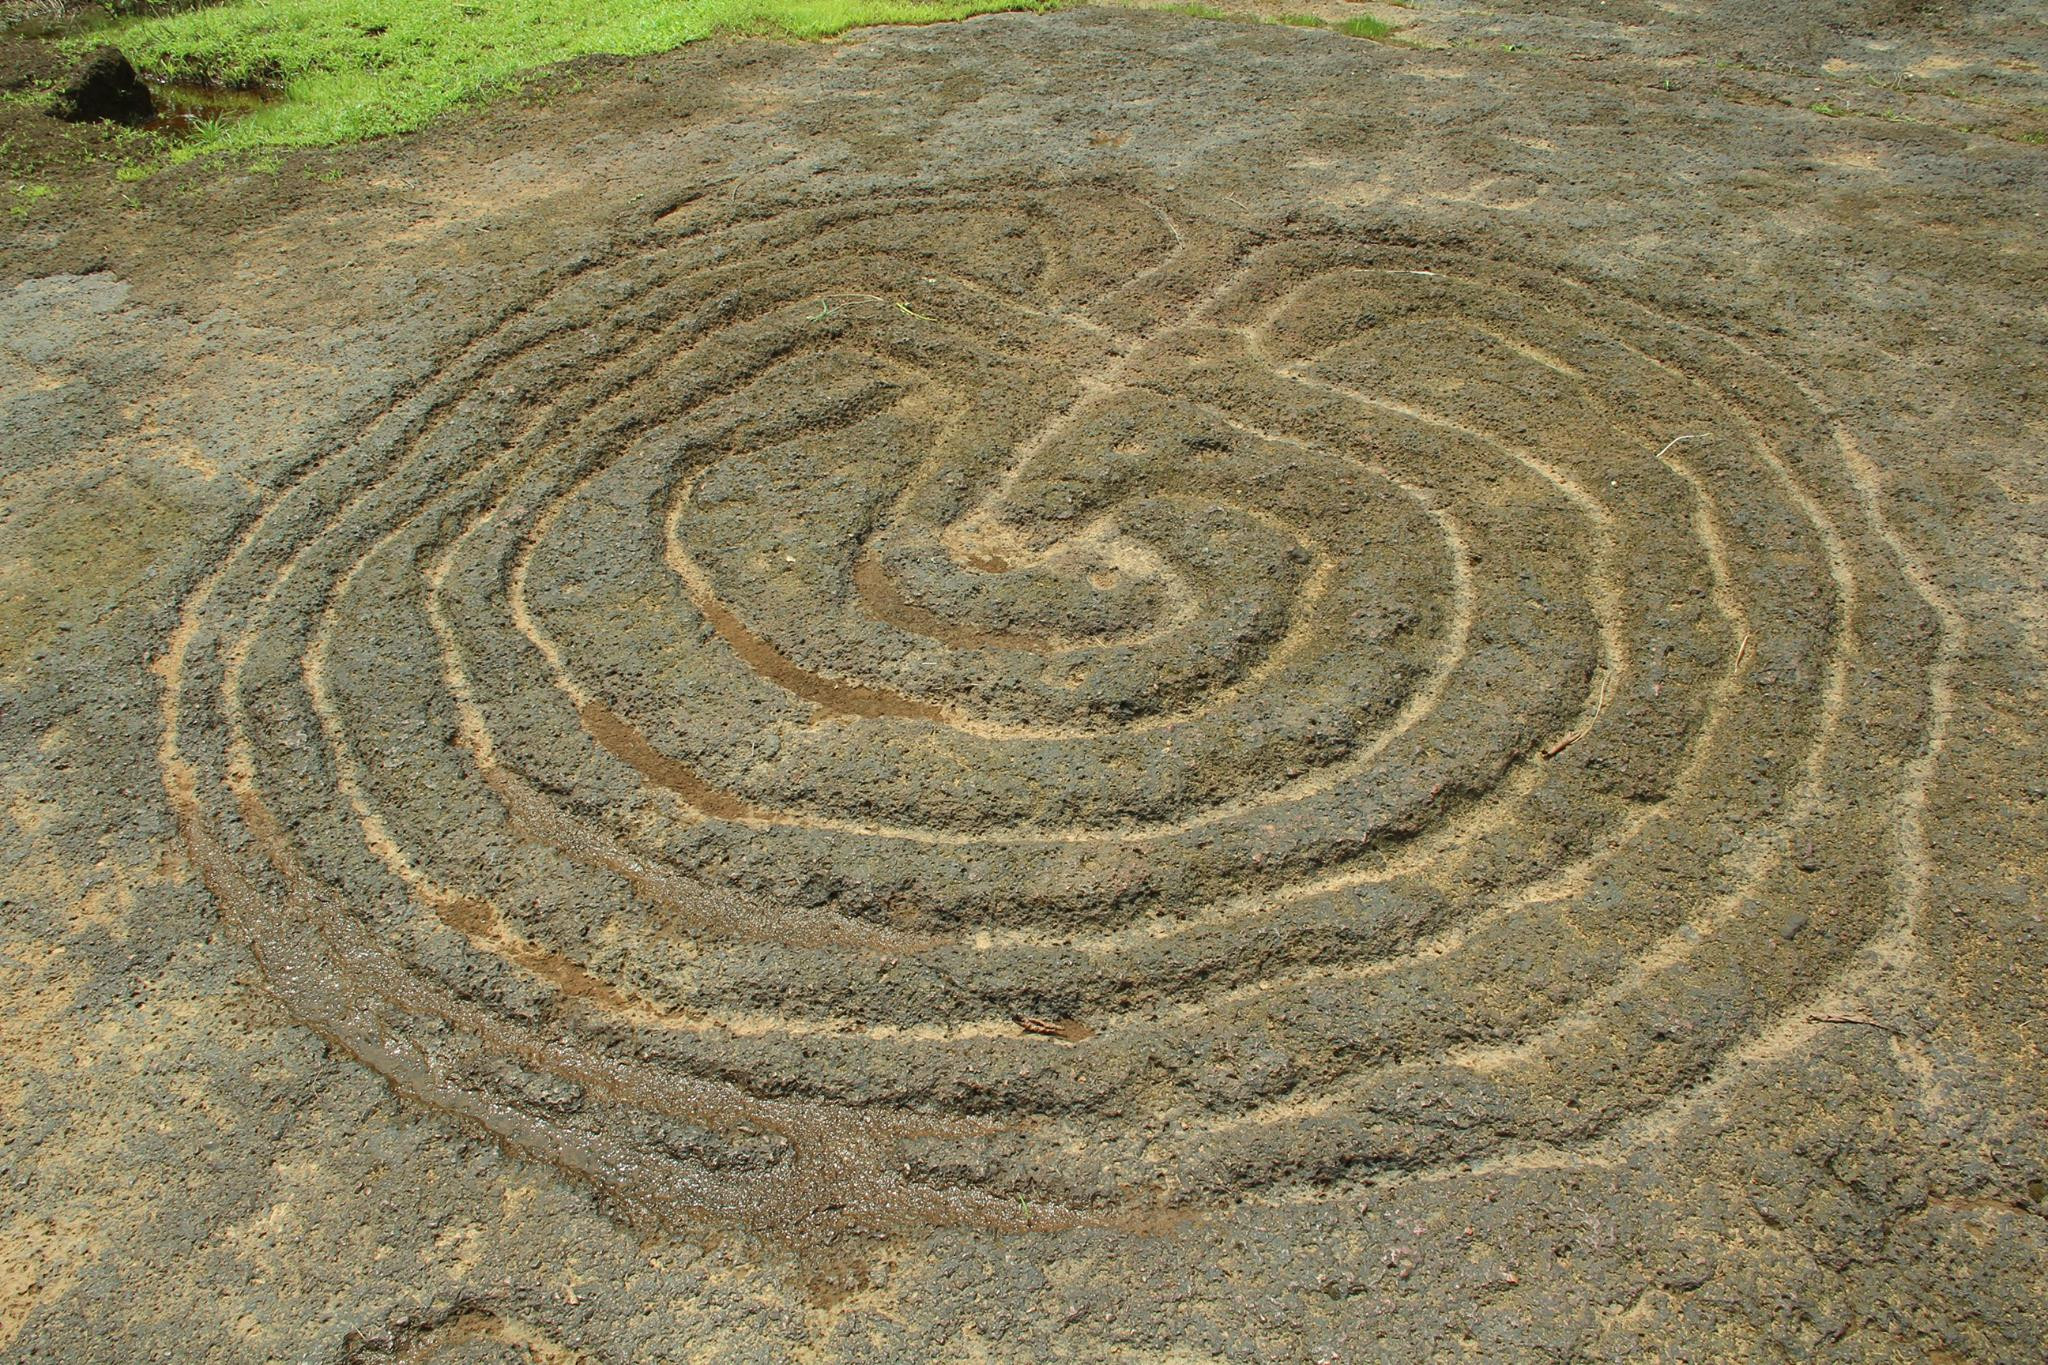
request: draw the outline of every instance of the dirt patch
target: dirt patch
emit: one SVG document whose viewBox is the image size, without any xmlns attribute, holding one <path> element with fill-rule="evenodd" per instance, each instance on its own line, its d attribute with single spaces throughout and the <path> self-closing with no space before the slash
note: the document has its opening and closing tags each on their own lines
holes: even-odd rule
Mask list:
<svg viewBox="0 0 2048 1365">
<path fill-rule="evenodd" d="M 2025 1354 L 2042 1260 L 2038 941 L 2026 929 L 2041 840 L 2028 754 L 2041 622 L 2027 592 L 2040 404 L 2022 363 L 2041 279 L 2039 153 L 2002 132 L 1862 122 L 1670 84 L 1701 38 L 1593 19 L 1431 14 L 1432 49 L 1161 15 L 992 19 L 811 49 L 740 44 L 585 70 L 589 88 L 259 176 L 188 167 L 148 183 L 143 240 L 121 241 L 137 210 L 83 211 L 15 244 L 4 418 L 28 434 L 8 522 L 10 707 L 35 743 L 0 766 L 38 813 L 23 844 L 55 867 L 36 936 L 78 944 L 61 1005 L 89 1020 L 128 987 L 188 1005 L 262 992 L 282 1013 L 226 1043 L 202 1010 L 162 1026 L 208 1116 L 252 1151 L 164 1192 L 185 1221 L 78 1235 L 112 1200 L 56 1179 L 62 1117 L 134 1088 L 128 1043 L 88 1049 L 83 1094 L 29 1079 L 35 1207 L 69 1235 L 37 1244 L 46 1296 L 9 1281 L 17 1341 L 145 1340 L 153 1323 L 225 1293 L 211 1356 L 641 1358 L 688 1340 L 721 1359 L 800 1346 L 850 1360 L 1146 1352 L 1201 1358 L 1603 1357 L 1675 1341 L 1735 1354 Z M 1867 51 L 1899 63 L 2002 42 L 1918 9 Z M 138 885 L 172 856 L 121 932 L 62 922 L 77 876 Z M 205 1244 L 205 1263 L 116 1304 L 79 1271 Z M 134 543 L 60 572 L 58 553 L 106 523 Z M 1576 44 L 1585 61 L 1534 63 L 1501 25 Z M 222 240 L 241 185 L 268 211 L 262 227 Z M 118 786 L 78 746 L 125 755 Z M 419 1286 L 372 1268 L 398 1248 Z"/>
</svg>

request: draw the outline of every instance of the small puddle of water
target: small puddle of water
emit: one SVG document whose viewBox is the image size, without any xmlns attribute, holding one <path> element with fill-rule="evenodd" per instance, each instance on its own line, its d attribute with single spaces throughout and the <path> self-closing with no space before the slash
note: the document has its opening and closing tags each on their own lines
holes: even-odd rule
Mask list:
<svg viewBox="0 0 2048 1365">
<path fill-rule="evenodd" d="M 202 85 L 151 81 L 149 85 L 156 107 L 156 115 L 143 127 L 177 140 L 199 136 L 210 126 L 229 123 L 249 115 L 279 99 L 281 92 L 263 87 L 232 89 Z"/>
</svg>

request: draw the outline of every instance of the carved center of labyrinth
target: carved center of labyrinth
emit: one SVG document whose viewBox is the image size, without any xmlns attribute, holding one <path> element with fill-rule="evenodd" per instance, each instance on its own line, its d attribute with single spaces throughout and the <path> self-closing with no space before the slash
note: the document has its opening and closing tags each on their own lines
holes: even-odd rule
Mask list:
<svg viewBox="0 0 2048 1365">
<path fill-rule="evenodd" d="M 1328 1189 L 1347 1176 L 1583 1142 L 1674 1102 L 1825 982 L 1900 913 L 1900 774 L 1924 747 L 1936 620 L 1901 568 L 1840 437 L 1795 382 L 1734 343 L 1546 273 L 1331 236 L 1257 236 L 1110 189 L 861 200 L 700 230 L 681 212 L 632 248 L 570 275 L 282 487 L 192 597 L 167 657 L 167 767 L 199 865 L 292 1009 L 409 1093 L 591 1179 L 630 1211 L 768 1226 L 1047 1221 L 1263 1191 Z"/>
</svg>

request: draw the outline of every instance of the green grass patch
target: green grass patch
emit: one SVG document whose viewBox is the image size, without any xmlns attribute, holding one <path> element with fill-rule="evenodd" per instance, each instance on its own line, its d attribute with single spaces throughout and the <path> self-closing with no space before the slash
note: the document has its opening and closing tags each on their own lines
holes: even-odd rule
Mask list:
<svg viewBox="0 0 2048 1365">
<path fill-rule="evenodd" d="M 12 187 L 11 215 L 18 219 L 26 219 L 30 214 L 32 207 L 49 198 L 55 193 L 54 187 L 45 183 L 32 182 L 28 183 L 15 183 Z"/>
<path fill-rule="evenodd" d="M 278 97 L 250 113 L 207 129 L 177 150 L 180 158 L 204 151 L 334 144 L 412 130 L 449 109 L 517 85 L 523 76 L 549 64 L 592 54 L 638 55 L 659 52 L 726 32 L 823 38 L 863 25 L 943 22 L 995 11 L 1051 9 L 1059 0 L 602 0 L 230 0 L 226 4 L 141 18 L 76 41 L 80 47 L 111 40 L 151 77 L 192 85 L 273 91 Z"/>
<path fill-rule="evenodd" d="M 1369 16 L 1356 16 L 1342 21 L 1336 26 L 1338 32 L 1350 37 L 1383 42 L 1396 31 L 1396 26 Z"/>
<path fill-rule="evenodd" d="M 1156 6 L 1161 12 L 1174 13 L 1198 19 L 1225 21 L 1235 18 L 1229 12 L 1211 5 L 1191 2 Z"/>
<path fill-rule="evenodd" d="M 1289 26 L 1309 28 L 1319 28 L 1324 26 L 1324 21 L 1321 17 L 1311 14 L 1287 14 L 1274 17 L 1272 22 Z"/>
</svg>

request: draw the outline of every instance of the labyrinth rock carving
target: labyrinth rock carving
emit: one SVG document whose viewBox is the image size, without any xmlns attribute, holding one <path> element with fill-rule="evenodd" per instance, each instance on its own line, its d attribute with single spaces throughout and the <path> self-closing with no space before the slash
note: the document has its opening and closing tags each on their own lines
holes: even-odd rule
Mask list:
<svg viewBox="0 0 2048 1365">
<path fill-rule="evenodd" d="M 1852 448 L 1798 382 L 1738 343 L 1543 269 L 1330 234 L 1249 233 L 1110 186 L 876 198 L 714 224 L 687 206 L 488 331 L 345 443 L 310 453 L 193 591 L 164 657 L 167 775 L 197 865 L 293 1013 L 409 1095 L 589 1180 L 626 1216 L 779 1230 L 1060 1224 L 1340 1188 L 1343 1180 L 1587 1143 L 1684 1098 L 1905 914 L 1912 860 L 1895 799 L 1927 748 L 1940 622 L 1877 515 Z"/>
</svg>

